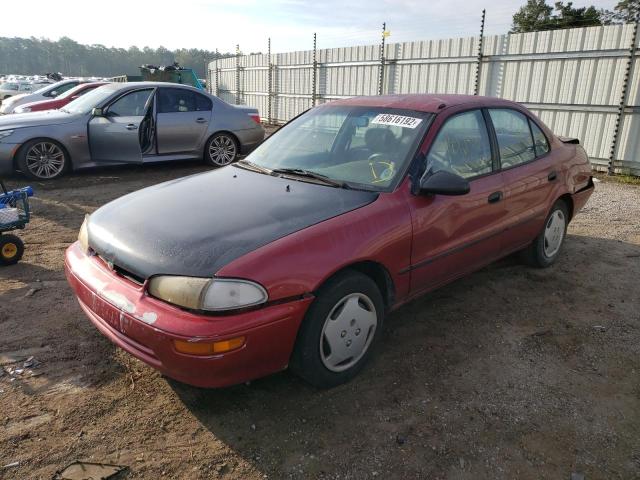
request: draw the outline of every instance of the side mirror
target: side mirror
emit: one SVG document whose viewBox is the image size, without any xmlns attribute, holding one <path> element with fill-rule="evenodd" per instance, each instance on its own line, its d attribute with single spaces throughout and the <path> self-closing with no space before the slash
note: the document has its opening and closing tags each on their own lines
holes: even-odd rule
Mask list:
<svg viewBox="0 0 640 480">
<path fill-rule="evenodd" d="M 98 117 L 104 116 L 104 113 L 102 108 L 93 108 L 91 112 L 92 115 Z"/>
<path fill-rule="evenodd" d="M 50 92 L 50 96 L 54 98 L 58 96 L 58 91 L 56 90 L 54 90 Z"/>
<path fill-rule="evenodd" d="M 423 177 L 420 181 L 420 194 L 429 195 L 433 195 L 437 194 L 455 196 L 468 194 L 470 190 L 470 185 L 468 181 L 462 177 L 453 173 L 447 171 L 441 170 Z"/>
</svg>

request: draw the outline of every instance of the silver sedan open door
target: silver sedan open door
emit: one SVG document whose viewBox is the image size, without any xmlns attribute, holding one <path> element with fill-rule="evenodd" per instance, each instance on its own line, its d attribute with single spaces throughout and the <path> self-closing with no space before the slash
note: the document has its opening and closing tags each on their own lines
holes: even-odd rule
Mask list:
<svg viewBox="0 0 640 480">
<path fill-rule="evenodd" d="M 125 93 L 101 111 L 97 112 L 89 122 L 89 142 L 92 160 L 98 162 L 111 162 L 142 163 L 142 152 L 149 140 L 149 128 L 143 128 L 147 121 L 153 123 L 153 107 L 154 88 L 142 88 Z"/>
</svg>

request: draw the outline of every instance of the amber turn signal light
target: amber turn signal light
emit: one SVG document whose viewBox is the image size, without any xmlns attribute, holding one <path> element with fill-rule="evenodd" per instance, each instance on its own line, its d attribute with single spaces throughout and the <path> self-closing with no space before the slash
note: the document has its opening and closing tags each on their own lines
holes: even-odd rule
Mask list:
<svg viewBox="0 0 640 480">
<path fill-rule="evenodd" d="M 239 348 L 245 344 L 245 337 L 241 336 L 221 341 L 208 343 L 200 342 L 192 342 L 181 340 L 174 340 L 174 344 L 176 351 L 186 354 L 200 356 L 206 356 L 228 352 Z"/>
</svg>

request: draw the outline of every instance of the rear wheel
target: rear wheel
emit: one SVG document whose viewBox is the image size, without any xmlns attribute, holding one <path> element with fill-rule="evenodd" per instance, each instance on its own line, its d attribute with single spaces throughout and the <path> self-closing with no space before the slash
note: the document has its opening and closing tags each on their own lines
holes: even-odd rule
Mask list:
<svg viewBox="0 0 640 480">
<path fill-rule="evenodd" d="M 525 263 L 535 267 L 542 268 L 548 267 L 554 263 L 559 255 L 565 238 L 569 220 L 568 208 L 564 201 L 560 200 L 555 203 L 547 217 L 542 231 L 528 247 L 522 251 L 522 257 Z"/>
<path fill-rule="evenodd" d="M 374 345 L 379 337 L 384 317 L 384 307 L 382 295 L 374 281 L 364 274 L 353 271 L 347 271 L 328 281 L 318 292 L 316 299 L 310 307 L 300 328 L 290 365 L 292 371 L 314 386 L 321 388 L 329 388 L 347 382 L 361 371 L 370 356 Z"/>
<path fill-rule="evenodd" d="M 0 265 L 4 266 L 16 264 L 22 257 L 24 252 L 24 244 L 20 238 L 11 234 L 2 234 L 0 237 Z"/>
<path fill-rule="evenodd" d="M 232 135 L 225 133 L 217 133 L 211 137 L 207 143 L 205 150 L 205 160 L 209 163 L 215 166 L 220 167 L 228 165 L 235 161 L 239 152 L 239 148 L 237 140 Z"/>
<path fill-rule="evenodd" d="M 17 160 L 18 166 L 22 173 L 31 178 L 37 180 L 50 180 L 58 178 L 63 175 L 69 164 L 69 160 L 66 152 L 58 143 L 47 139 L 36 139 L 28 142 L 23 146 L 18 154 Z"/>
</svg>

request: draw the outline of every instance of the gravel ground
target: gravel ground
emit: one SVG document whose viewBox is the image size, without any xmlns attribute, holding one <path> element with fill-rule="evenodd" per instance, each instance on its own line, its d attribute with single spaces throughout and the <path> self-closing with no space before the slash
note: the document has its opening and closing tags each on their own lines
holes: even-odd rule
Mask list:
<svg viewBox="0 0 640 480">
<path fill-rule="evenodd" d="M 174 383 L 111 345 L 85 318 L 65 282 L 62 269 L 64 248 L 75 239 L 83 216 L 113 198 L 151 184 L 204 170 L 198 163 L 97 170 L 75 174 L 52 184 L 35 185 L 34 220 L 22 234 L 28 248 L 21 264 L 0 270 L 0 363 L 5 372 L 0 379 L 0 479 L 50 479 L 54 472 L 76 459 L 129 465 L 128 478 L 231 479 L 290 478 L 569 479 L 572 472 L 584 473 L 586 479 L 640 479 L 640 188 L 600 181 L 588 205 L 572 222 L 562 256 L 554 267 L 542 271 L 524 267 L 510 257 L 405 306 L 389 317 L 378 353 L 367 369 L 351 383 L 328 391 L 317 391 L 285 372 L 244 385 L 220 390 L 201 390 Z M 37 362 L 20 374 L 14 372 L 32 355 Z"/>
</svg>

